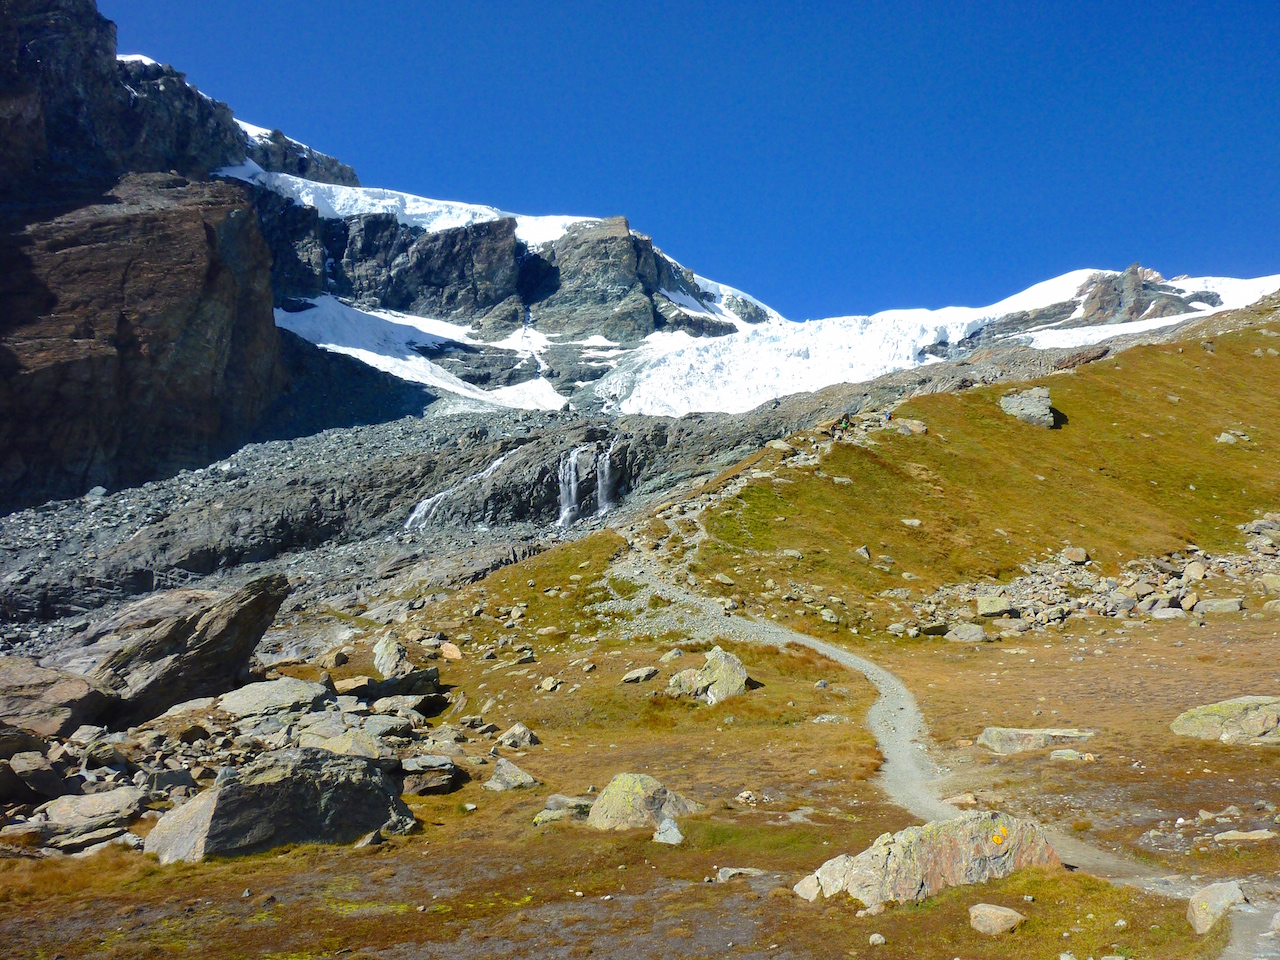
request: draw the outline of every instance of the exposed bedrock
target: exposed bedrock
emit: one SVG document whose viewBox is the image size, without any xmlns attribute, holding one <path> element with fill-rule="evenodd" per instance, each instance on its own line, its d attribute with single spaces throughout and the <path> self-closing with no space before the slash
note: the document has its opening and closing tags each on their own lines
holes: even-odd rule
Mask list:
<svg viewBox="0 0 1280 960">
<path fill-rule="evenodd" d="M 283 386 L 279 340 L 272 313 L 268 252 L 243 190 L 228 184 L 196 183 L 165 174 L 126 176 L 97 203 L 23 228 L 0 239 L 0 300 L 8 306 L 0 327 L 0 508 L 79 494 L 96 484 L 117 488 L 208 460 L 242 440 Z"/>
</svg>

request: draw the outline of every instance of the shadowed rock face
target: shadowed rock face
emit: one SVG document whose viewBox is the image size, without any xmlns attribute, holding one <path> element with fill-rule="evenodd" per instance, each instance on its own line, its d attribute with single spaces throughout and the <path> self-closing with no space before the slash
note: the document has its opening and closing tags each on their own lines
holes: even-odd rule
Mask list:
<svg viewBox="0 0 1280 960">
<path fill-rule="evenodd" d="M 230 184 L 191 183 L 179 177 L 156 174 L 126 177 L 98 203 L 25 228 L 0 240 L 0 299 L 10 307 L 0 324 L 0 508 L 83 493 L 89 486 L 134 483 L 204 462 L 245 435 L 283 386 L 279 340 L 272 313 L 269 274 L 270 256 L 243 190 Z"/>
<path fill-rule="evenodd" d="M 341 756 L 319 749 L 287 749 L 261 755 L 230 780 L 207 791 L 163 817 L 147 839 L 146 852 L 157 854 L 161 863 L 198 862 L 206 856 L 237 856 L 290 843 L 324 842 L 333 843 L 349 842 L 375 829 L 407 834 L 416 824 L 391 780 L 374 764 L 365 758 Z"/>
</svg>

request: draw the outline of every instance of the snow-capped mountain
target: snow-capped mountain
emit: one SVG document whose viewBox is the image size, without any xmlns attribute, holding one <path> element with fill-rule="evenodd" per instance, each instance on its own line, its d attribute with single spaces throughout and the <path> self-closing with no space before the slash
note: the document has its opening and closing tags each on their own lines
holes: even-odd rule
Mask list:
<svg viewBox="0 0 1280 960">
<path fill-rule="evenodd" d="M 777 397 L 841 383 L 856 383 L 994 342 L 1020 342 L 1040 349 L 1083 346 L 1125 334 L 1142 333 L 1227 309 L 1239 308 L 1280 289 L 1280 275 L 1247 280 L 1204 277 L 1168 280 L 1138 264 L 1124 271 L 1083 268 L 1037 284 L 990 306 L 893 310 L 795 323 L 742 291 L 707 280 L 668 257 L 622 219 L 520 215 L 490 207 L 267 171 L 252 160 L 219 172 L 257 187 L 264 225 L 291 220 L 291 232 L 273 239 L 278 261 L 311 260 L 312 266 L 303 278 L 282 276 L 276 292 L 290 294 L 275 311 L 278 325 L 332 352 L 343 352 L 392 375 L 473 401 L 530 409 L 553 409 L 571 403 L 581 409 L 677 416 L 697 411 L 743 412 Z M 242 123 L 248 139 L 260 142 L 280 134 Z M 295 214 L 280 211 L 309 210 L 311 218 L 301 230 Z"/>
</svg>

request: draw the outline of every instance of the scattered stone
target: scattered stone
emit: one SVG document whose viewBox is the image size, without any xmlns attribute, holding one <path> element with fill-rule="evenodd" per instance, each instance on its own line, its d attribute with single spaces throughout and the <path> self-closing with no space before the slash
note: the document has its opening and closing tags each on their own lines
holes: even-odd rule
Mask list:
<svg viewBox="0 0 1280 960">
<path fill-rule="evenodd" d="M 983 903 L 979 903 L 969 907 L 970 926 L 976 931 L 985 935 L 994 936 L 1013 932 L 1027 919 L 1015 910 L 1001 906 Z"/>
<path fill-rule="evenodd" d="M 1081 753 L 1073 749 L 1059 749 L 1051 752 L 1049 758 L 1052 761 L 1079 762 L 1094 762 L 1096 758 L 1090 753 Z"/>
<path fill-rule="evenodd" d="M 459 647 L 455 644 L 451 642 L 442 642 L 438 648 L 440 656 L 444 659 L 450 661 L 458 661 L 462 660 L 464 655 Z"/>
<path fill-rule="evenodd" d="M 447 793 L 454 789 L 461 778 L 461 772 L 450 757 L 434 754 L 430 754 L 406 758 L 401 761 L 401 767 L 405 774 L 402 793 L 416 796 Z"/>
<path fill-rule="evenodd" d="M 846 716 L 837 714 L 825 713 L 814 717 L 811 722 L 817 724 L 841 724 L 851 722 L 850 718 Z"/>
<path fill-rule="evenodd" d="M 1170 726 L 1175 734 L 1231 744 L 1280 744 L 1280 697 L 1246 696 L 1194 708 L 1179 715 Z"/>
<path fill-rule="evenodd" d="M 985 643 L 989 638 L 985 629 L 980 624 L 958 623 L 951 626 L 950 630 L 946 633 L 944 639 L 951 642 L 960 643 Z"/>
<path fill-rule="evenodd" d="M 724 573 L 717 573 L 713 578 L 716 583 L 726 586 L 735 586 L 735 581 Z"/>
<path fill-rule="evenodd" d="M 1061 556 L 1064 562 L 1075 565 L 1083 565 L 1087 563 L 1089 559 L 1089 554 L 1084 548 L 1078 547 L 1068 547 L 1062 551 Z"/>
<path fill-rule="evenodd" d="M 659 658 L 659 662 L 664 663 L 669 663 L 684 656 L 684 652 L 679 648 L 673 648 L 673 649 L 664 654 Z"/>
<path fill-rule="evenodd" d="M 675 820 L 668 818 L 664 818 L 652 838 L 654 842 L 670 845 L 679 845 L 685 838 L 678 828 Z"/>
<path fill-rule="evenodd" d="M 717 882 L 724 883 L 738 877 L 758 877 L 763 875 L 764 871 L 760 869 L 755 868 L 721 867 L 718 871 L 716 876 Z"/>
<path fill-rule="evenodd" d="M 1094 732 L 1070 728 L 1015 728 L 987 727 L 977 739 L 977 744 L 986 748 L 997 754 L 1006 755 L 1063 744 L 1083 742 L 1095 736 Z"/>
<path fill-rule="evenodd" d="M 1197 892 L 1190 898 L 1186 916 L 1196 934 L 1201 935 L 1209 933 L 1221 918 L 1227 913 L 1231 906 L 1244 902 L 1245 898 L 1237 881 L 1213 883 Z"/>
<path fill-rule="evenodd" d="M 498 792 L 527 788 L 536 785 L 538 781 L 505 758 L 500 758 L 496 762 L 494 771 L 489 780 L 482 784 L 483 789 Z"/>
<path fill-rule="evenodd" d="M 986 618 L 996 618 L 1016 615 L 1016 609 L 1006 596 L 986 596 L 976 598 L 976 611 L 978 616 Z"/>
<path fill-rule="evenodd" d="M 1224 598 L 1222 599 L 1209 599 L 1201 600 L 1194 605 L 1194 612 L 1200 614 L 1212 614 L 1239 613 L 1243 608 L 1242 600 L 1235 598 Z"/>
<path fill-rule="evenodd" d="M 1050 392 L 1048 388 L 1039 387 L 1002 397 L 998 403 L 1005 413 L 1031 425 L 1047 428 L 1054 427 L 1054 418 L 1050 400 Z"/>
<path fill-rule="evenodd" d="M 547 693 L 554 692 L 559 689 L 563 682 L 553 676 L 544 677 L 539 683 L 536 688 L 539 692 Z"/>
<path fill-rule="evenodd" d="M 883 934 L 875 933 L 869 936 L 869 945 L 874 947 L 886 945 L 887 941 Z"/>
<path fill-rule="evenodd" d="M 816 890 L 829 897 L 842 890 L 868 907 L 892 901 L 899 902 L 921 901 L 950 886 L 967 885 L 1006 877 L 1017 870 L 1038 866 L 1053 866 L 1059 862 L 1041 827 L 997 812 L 969 813 L 952 820 L 936 821 L 879 837 L 872 846 L 854 858 L 845 854 L 828 861 L 814 874 L 819 883 L 796 885 L 797 895 Z"/>
<path fill-rule="evenodd" d="M 537 736 L 523 723 L 517 722 L 497 738 L 496 743 L 500 746 L 512 749 L 526 749 L 541 742 Z"/>
<path fill-rule="evenodd" d="M 349 843 L 376 828 L 391 834 L 404 834 L 416 827 L 412 816 L 383 770 L 368 760 L 318 750 L 293 748 L 265 753 L 212 788 L 163 816 L 146 839 L 145 850 L 157 856 L 161 863 L 198 862 L 206 856 L 237 856 L 290 843 Z"/>
<path fill-rule="evenodd" d="M 1241 842 L 1260 842 L 1275 839 L 1278 834 L 1268 829 L 1259 829 L 1250 831 L 1241 831 L 1235 830 L 1227 831 L 1214 835 L 1215 842 L 1222 844 Z"/>
<path fill-rule="evenodd" d="M 626 684 L 634 684 L 648 681 L 657 675 L 659 671 L 650 665 L 632 670 L 625 674 L 622 678 L 620 682 Z"/>
<path fill-rule="evenodd" d="M 671 791 L 653 777 L 644 774 L 622 773 L 615 776 L 600 794 L 593 806 L 589 818 L 590 825 L 599 830 L 623 830 L 661 826 L 663 820 L 676 818 L 699 812 L 703 809 L 702 805 Z"/>
</svg>

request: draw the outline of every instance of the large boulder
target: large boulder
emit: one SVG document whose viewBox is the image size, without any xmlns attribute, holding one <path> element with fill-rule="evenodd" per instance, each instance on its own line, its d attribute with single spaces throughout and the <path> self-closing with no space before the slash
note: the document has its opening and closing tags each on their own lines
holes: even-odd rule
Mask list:
<svg viewBox="0 0 1280 960">
<path fill-rule="evenodd" d="M 1016 418 L 1025 423 L 1051 429 L 1054 425 L 1054 417 L 1050 402 L 1050 392 L 1048 388 L 1038 387 L 1003 397 L 999 401 L 1001 409 L 1007 414 Z"/>
<path fill-rule="evenodd" d="M 1004 755 L 1073 743 L 1085 742 L 1093 737 L 1096 733 L 1072 728 L 1018 728 L 986 727 L 977 739 L 977 743 L 997 754 Z"/>
<path fill-rule="evenodd" d="M 111 692 L 93 679 L 41 666 L 28 657 L 0 656 L 0 718 L 12 726 L 43 736 L 68 736 L 83 724 L 92 723 L 103 714 L 112 699 Z"/>
<path fill-rule="evenodd" d="M 657 829 L 663 821 L 699 812 L 703 806 L 670 790 L 653 777 L 643 774 L 623 773 L 615 776 L 601 793 L 591 809 L 588 821 L 591 826 L 599 830 L 624 830 L 644 828 Z"/>
<path fill-rule="evenodd" d="M 751 683 L 745 667 L 739 658 L 717 646 L 705 655 L 707 662 L 698 670 L 688 669 L 675 674 L 669 682 L 670 693 L 674 695 L 687 695 L 703 698 L 711 705 L 746 692 Z"/>
<path fill-rule="evenodd" d="M 196 862 L 207 856 L 236 856 L 291 843 L 346 843 L 377 829 L 392 833 L 408 833 L 415 825 L 412 814 L 398 797 L 396 786 L 376 764 L 359 757 L 340 756 L 323 750 L 287 749 L 263 754 L 231 777 L 220 777 L 220 783 L 162 817 L 147 838 L 145 850 L 156 855 L 161 863 Z"/>
<path fill-rule="evenodd" d="M 82 669 L 120 699 L 111 712 L 111 721 L 128 726 L 154 719 L 176 703 L 223 694 L 249 679 L 249 664 L 254 650 L 289 592 L 287 576 L 276 574 L 259 578 L 229 596 L 194 590 L 178 590 L 157 594 L 129 607 L 87 632 L 86 643 L 66 665 L 71 669 Z"/>
<path fill-rule="evenodd" d="M 950 820 L 936 821 L 879 837 L 871 847 L 856 856 L 843 855 L 832 859 L 795 887 L 797 893 L 809 900 L 845 892 L 868 908 L 890 901 L 900 903 L 922 901 L 948 887 L 973 884 L 1006 877 L 1015 871 L 1033 867 L 1058 865 L 1059 861 L 1041 826 L 996 812 L 978 812 Z"/>
<path fill-rule="evenodd" d="M 1280 745 L 1280 697 L 1246 696 L 1197 707 L 1180 714 L 1171 725 L 1171 731 L 1180 735 L 1232 744 L 1247 744 Z"/>
<path fill-rule="evenodd" d="M 1199 890 L 1190 898 L 1186 915 L 1188 921 L 1197 935 L 1208 934 L 1233 905 L 1245 902 L 1245 897 L 1237 881 L 1215 883 Z"/>
</svg>

